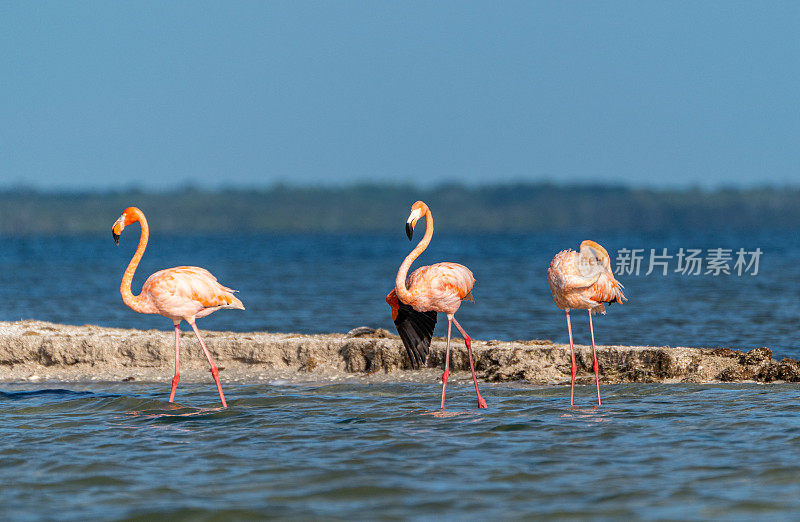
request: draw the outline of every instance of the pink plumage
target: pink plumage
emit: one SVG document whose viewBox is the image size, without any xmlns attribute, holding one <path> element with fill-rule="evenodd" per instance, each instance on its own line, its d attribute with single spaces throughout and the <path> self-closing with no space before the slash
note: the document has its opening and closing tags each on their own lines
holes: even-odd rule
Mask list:
<svg viewBox="0 0 800 522">
<path fill-rule="evenodd" d="M 581 243 L 579 252 L 570 249 L 559 252 L 552 261 L 548 270 L 548 281 L 556 306 L 565 311 L 568 329 L 571 354 L 571 405 L 574 406 L 574 389 L 577 366 L 575 358 L 570 316 L 570 309 L 584 309 L 588 311 L 593 357 L 593 368 L 596 379 L 598 406 L 601 405 L 599 378 L 599 367 L 596 354 L 592 321 L 592 313 L 605 314 L 605 304 L 613 302 L 622 303 L 628 300 L 623 293 L 623 286 L 615 278 L 610 266 L 610 256 L 604 248 L 594 241 L 586 240 Z"/>
<path fill-rule="evenodd" d="M 442 262 L 431 265 L 419 267 L 406 278 L 406 286 L 415 299 L 408 303 L 418 311 L 434 311 L 454 315 L 459 308 L 462 300 L 467 299 L 474 302 L 471 291 L 475 283 L 475 279 L 471 271 L 465 266 L 450 262 Z"/>
<path fill-rule="evenodd" d="M 614 277 L 612 272 L 581 258 L 580 253 L 570 249 L 559 252 L 552 261 L 548 270 L 548 281 L 555 304 L 562 310 L 575 309 L 587 309 L 595 313 L 605 313 L 604 303 L 615 302 L 621 303 L 627 300 L 622 291 L 623 287 Z"/>
<path fill-rule="evenodd" d="M 142 294 L 147 296 L 150 302 L 155 308 L 157 313 L 174 320 L 192 317 L 196 319 L 204 317 L 222 308 L 245 309 L 242 303 L 234 294 L 234 290 L 221 285 L 213 275 L 207 270 L 199 267 L 187 266 L 182 266 L 163 270 L 154 273 L 146 280 L 142 288 Z"/>
<path fill-rule="evenodd" d="M 434 228 L 432 214 L 425 202 L 419 201 L 412 205 L 411 213 L 406 223 L 406 233 L 411 241 L 415 224 L 424 216 L 426 220 L 426 231 L 422 240 L 405 259 L 398 270 L 395 281 L 395 288 L 385 298 L 391 308 L 393 319 L 413 366 L 418 366 L 425 363 L 436 322 L 436 313 L 447 313 L 448 325 L 445 368 L 442 378 L 441 408 L 444 409 L 446 385 L 449 374 L 449 365 L 451 325 L 455 324 L 464 339 L 467 349 L 479 408 L 486 408 L 486 403 L 480 394 L 475 373 L 471 349 L 471 339 L 454 317 L 463 299 L 474 301 L 471 291 L 476 281 L 472 273 L 466 266 L 450 262 L 444 262 L 418 268 L 409 275 L 408 271 L 416 258 L 427 248 L 432 238 Z"/>
<path fill-rule="evenodd" d="M 141 228 L 140 240 L 135 253 L 124 273 L 120 287 L 123 302 L 136 312 L 150 314 L 159 314 L 172 320 L 174 324 L 175 344 L 175 369 L 169 402 L 173 402 L 177 386 L 180 379 L 179 325 L 184 319 L 192 327 L 209 362 L 223 407 L 227 407 L 218 374 L 218 370 L 197 328 L 195 321 L 223 308 L 239 309 L 244 310 L 242 302 L 234 296 L 234 291 L 220 284 L 209 271 L 199 267 L 182 266 L 159 271 L 151 275 L 145 282 L 139 295 L 133 295 L 131 288 L 133 276 L 146 248 L 149 236 L 149 229 L 147 221 L 142 211 L 135 207 L 128 207 L 114 224 L 112 230 L 114 241 L 118 243 L 120 235 L 126 226 L 139 221 Z"/>
</svg>

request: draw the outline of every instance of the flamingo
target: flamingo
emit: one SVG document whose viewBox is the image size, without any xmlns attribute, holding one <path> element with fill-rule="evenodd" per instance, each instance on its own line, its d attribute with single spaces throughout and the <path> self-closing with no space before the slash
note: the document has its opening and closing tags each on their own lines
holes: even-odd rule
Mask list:
<svg viewBox="0 0 800 522">
<path fill-rule="evenodd" d="M 124 303 L 136 312 L 150 314 L 159 314 L 173 320 L 174 325 L 175 341 L 175 370 L 169 402 L 173 403 L 180 376 L 179 342 L 180 330 L 179 324 L 183 319 L 192 327 L 209 362 L 222 404 L 223 408 L 228 408 L 218 375 L 218 370 L 195 324 L 195 320 L 206 316 L 222 308 L 245 309 L 242 302 L 233 295 L 235 291 L 220 284 L 210 272 L 202 268 L 190 266 L 182 266 L 159 271 L 151 275 L 145 282 L 139 295 L 132 295 L 131 284 L 134 274 L 147 246 L 149 230 L 147 221 L 142 211 L 135 207 L 128 207 L 113 225 L 112 232 L 114 242 L 119 246 L 119 238 L 124 228 L 136 222 L 140 223 L 141 231 L 139 243 L 135 253 L 123 275 L 120 290 Z"/>
<path fill-rule="evenodd" d="M 580 246 L 580 253 L 570 249 L 559 252 L 552 261 L 548 270 L 549 284 L 556 306 L 565 311 L 571 352 L 571 406 L 574 406 L 574 391 L 576 371 L 576 365 L 570 318 L 570 309 L 588 309 L 593 355 L 593 367 L 596 379 L 598 406 L 601 405 L 598 364 L 596 354 L 592 320 L 592 313 L 605 314 L 605 303 L 617 302 L 621 304 L 627 300 L 622 291 L 623 285 L 616 280 L 610 267 L 610 258 L 608 252 L 599 244 L 590 240 L 584 240 Z"/>
<path fill-rule="evenodd" d="M 487 404 L 480 394 L 475 373 L 471 349 L 471 339 L 454 316 L 462 301 L 466 299 L 475 302 L 471 292 L 475 282 L 472 272 L 466 267 L 456 263 L 446 262 L 420 267 L 407 276 L 409 268 L 417 257 L 429 246 L 434 230 L 433 217 L 427 205 L 420 200 L 412 205 L 410 215 L 406 223 L 406 233 L 409 239 L 413 240 L 413 231 L 418 220 L 424 216 L 426 220 L 426 231 L 423 238 L 402 263 L 396 275 L 395 288 L 385 298 L 391 308 L 393 320 L 414 368 L 425 363 L 437 318 L 437 312 L 446 313 L 448 320 L 448 326 L 445 368 L 442 377 L 441 409 L 444 409 L 446 387 L 449 374 L 451 327 L 454 323 L 461 334 L 467 347 L 479 408 L 486 408 Z"/>
</svg>

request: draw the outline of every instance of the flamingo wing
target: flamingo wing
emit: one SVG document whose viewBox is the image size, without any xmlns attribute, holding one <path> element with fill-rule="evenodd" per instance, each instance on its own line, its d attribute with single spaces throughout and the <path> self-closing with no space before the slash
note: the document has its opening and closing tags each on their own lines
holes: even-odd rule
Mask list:
<svg viewBox="0 0 800 522">
<path fill-rule="evenodd" d="M 591 261 L 581 257 L 578 253 L 572 250 L 567 250 L 558 253 L 552 261 L 548 270 L 548 277 L 552 286 L 554 286 L 563 292 L 580 289 L 588 288 L 595 284 L 603 273 Z"/>
<path fill-rule="evenodd" d="M 444 262 L 420 267 L 410 274 L 407 280 L 407 287 L 413 292 L 417 289 L 433 294 L 452 295 L 460 300 L 467 299 L 473 300 L 471 293 L 475 280 L 471 271 L 461 264 L 449 262 Z"/>
<path fill-rule="evenodd" d="M 437 319 L 437 312 L 454 313 L 463 299 L 474 301 L 471 291 L 475 282 L 472 272 L 464 266 L 456 263 L 445 262 L 418 268 L 406 278 L 406 286 L 414 297 L 413 305 L 399 300 L 394 289 L 385 299 L 392 309 L 392 317 L 414 368 L 424 364 L 426 360 Z"/>
<path fill-rule="evenodd" d="M 419 312 L 409 305 L 399 302 L 399 312 L 395 324 L 398 332 L 408 353 L 413 369 L 425 364 L 437 319 L 437 313 L 433 311 Z"/>
<path fill-rule="evenodd" d="M 149 277 L 143 286 L 143 292 L 147 292 L 160 311 L 173 316 L 182 317 L 194 316 L 208 309 L 208 313 L 221 307 L 244 309 L 243 303 L 234 296 L 234 290 L 221 285 L 209 271 L 199 267 L 182 266 L 156 272 Z"/>
<path fill-rule="evenodd" d="M 433 311 L 419 312 L 411 306 L 399 301 L 394 290 L 385 298 L 392 310 L 392 317 L 403 344 L 408 354 L 413 368 L 419 368 L 426 360 L 437 319 L 437 313 Z"/>
<path fill-rule="evenodd" d="M 420 267 L 408 276 L 406 286 L 414 297 L 412 304 L 416 310 L 421 312 L 433 310 L 444 313 L 455 313 L 458 309 L 462 300 L 474 301 L 471 292 L 475 282 L 472 272 L 464 266 L 459 264 L 446 262 Z"/>
<path fill-rule="evenodd" d="M 611 303 L 615 302 L 621 304 L 628 300 L 623 292 L 623 285 L 616 280 L 611 273 L 602 275 L 591 288 L 591 299 L 603 303 Z"/>
<path fill-rule="evenodd" d="M 563 309 L 588 309 L 605 314 L 604 303 L 616 302 L 621 303 L 627 300 L 622 292 L 622 286 L 614 277 L 612 272 L 596 262 L 594 258 L 582 255 L 572 250 L 565 250 L 557 254 L 553 260 L 548 270 L 548 277 L 550 288 L 557 306 Z"/>
</svg>

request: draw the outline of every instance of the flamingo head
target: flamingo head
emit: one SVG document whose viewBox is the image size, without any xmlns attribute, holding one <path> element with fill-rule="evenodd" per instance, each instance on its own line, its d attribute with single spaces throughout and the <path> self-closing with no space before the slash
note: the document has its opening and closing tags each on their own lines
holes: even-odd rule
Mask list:
<svg viewBox="0 0 800 522">
<path fill-rule="evenodd" d="M 610 270 L 610 257 L 606 249 L 597 243 L 591 240 L 586 240 L 581 243 L 580 248 L 581 254 L 594 260 L 604 267 L 607 271 Z"/>
<path fill-rule="evenodd" d="M 412 205 L 410 214 L 406 224 L 406 234 L 411 241 L 413 237 L 413 231 L 418 220 L 424 216 L 430 211 L 425 203 L 421 201 L 418 201 Z"/>
<path fill-rule="evenodd" d="M 123 213 L 115 222 L 112 228 L 112 234 L 115 244 L 119 245 L 119 238 L 125 227 L 139 220 L 139 216 L 141 212 L 137 207 L 128 207 Z"/>
</svg>

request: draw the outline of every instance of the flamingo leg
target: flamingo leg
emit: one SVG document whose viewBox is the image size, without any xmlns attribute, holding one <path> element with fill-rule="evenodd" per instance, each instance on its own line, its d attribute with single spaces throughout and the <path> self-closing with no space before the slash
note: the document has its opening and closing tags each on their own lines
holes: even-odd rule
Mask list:
<svg viewBox="0 0 800 522">
<path fill-rule="evenodd" d="M 456 326 L 463 338 L 468 351 L 472 375 L 477 395 L 479 408 L 487 408 L 486 401 L 481 397 L 478 386 L 476 375 L 474 369 L 473 359 L 471 349 L 471 338 L 464 330 L 455 318 L 453 317 L 452 321 Z"/>
<path fill-rule="evenodd" d="M 601 401 L 599 381 L 599 367 L 595 347 L 595 343 L 593 331 L 592 318 L 592 314 L 591 310 L 588 311 L 589 317 L 590 330 L 592 346 L 593 354 L 593 367 L 596 378 L 596 382 L 598 402 L 598 406 L 602 406 Z"/>
<path fill-rule="evenodd" d="M 180 335 L 179 322 L 174 323 L 175 341 L 175 371 L 174 376 L 172 381 L 172 385 L 171 392 L 169 400 L 170 403 L 174 401 L 177 386 L 180 380 L 180 373 L 179 368 L 180 364 L 179 351 L 179 339 Z"/>
<path fill-rule="evenodd" d="M 571 407 L 574 407 L 574 392 L 576 373 L 577 368 L 576 363 L 573 341 L 572 333 L 571 328 L 571 323 L 569 309 L 566 312 L 566 318 L 568 329 L 569 338 L 571 353 L 571 393 L 570 395 Z"/>
<path fill-rule="evenodd" d="M 451 336 L 452 317 L 448 315 L 448 331 L 447 340 L 446 355 L 445 368 L 444 372 L 442 376 L 442 384 L 441 409 L 444 410 L 445 397 L 445 393 L 447 382 L 449 375 L 450 342 Z"/>
<path fill-rule="evenodd" d="M 198 330 L 194 321 L 191 321 L 190 324 L 194 331 L 211 366 L 211 371 L 217 387 L 223 408 L 227 408 L 226 401 L 222 389 L 218 374 L 218 369 L 213 360 Z"/>
</svg>

